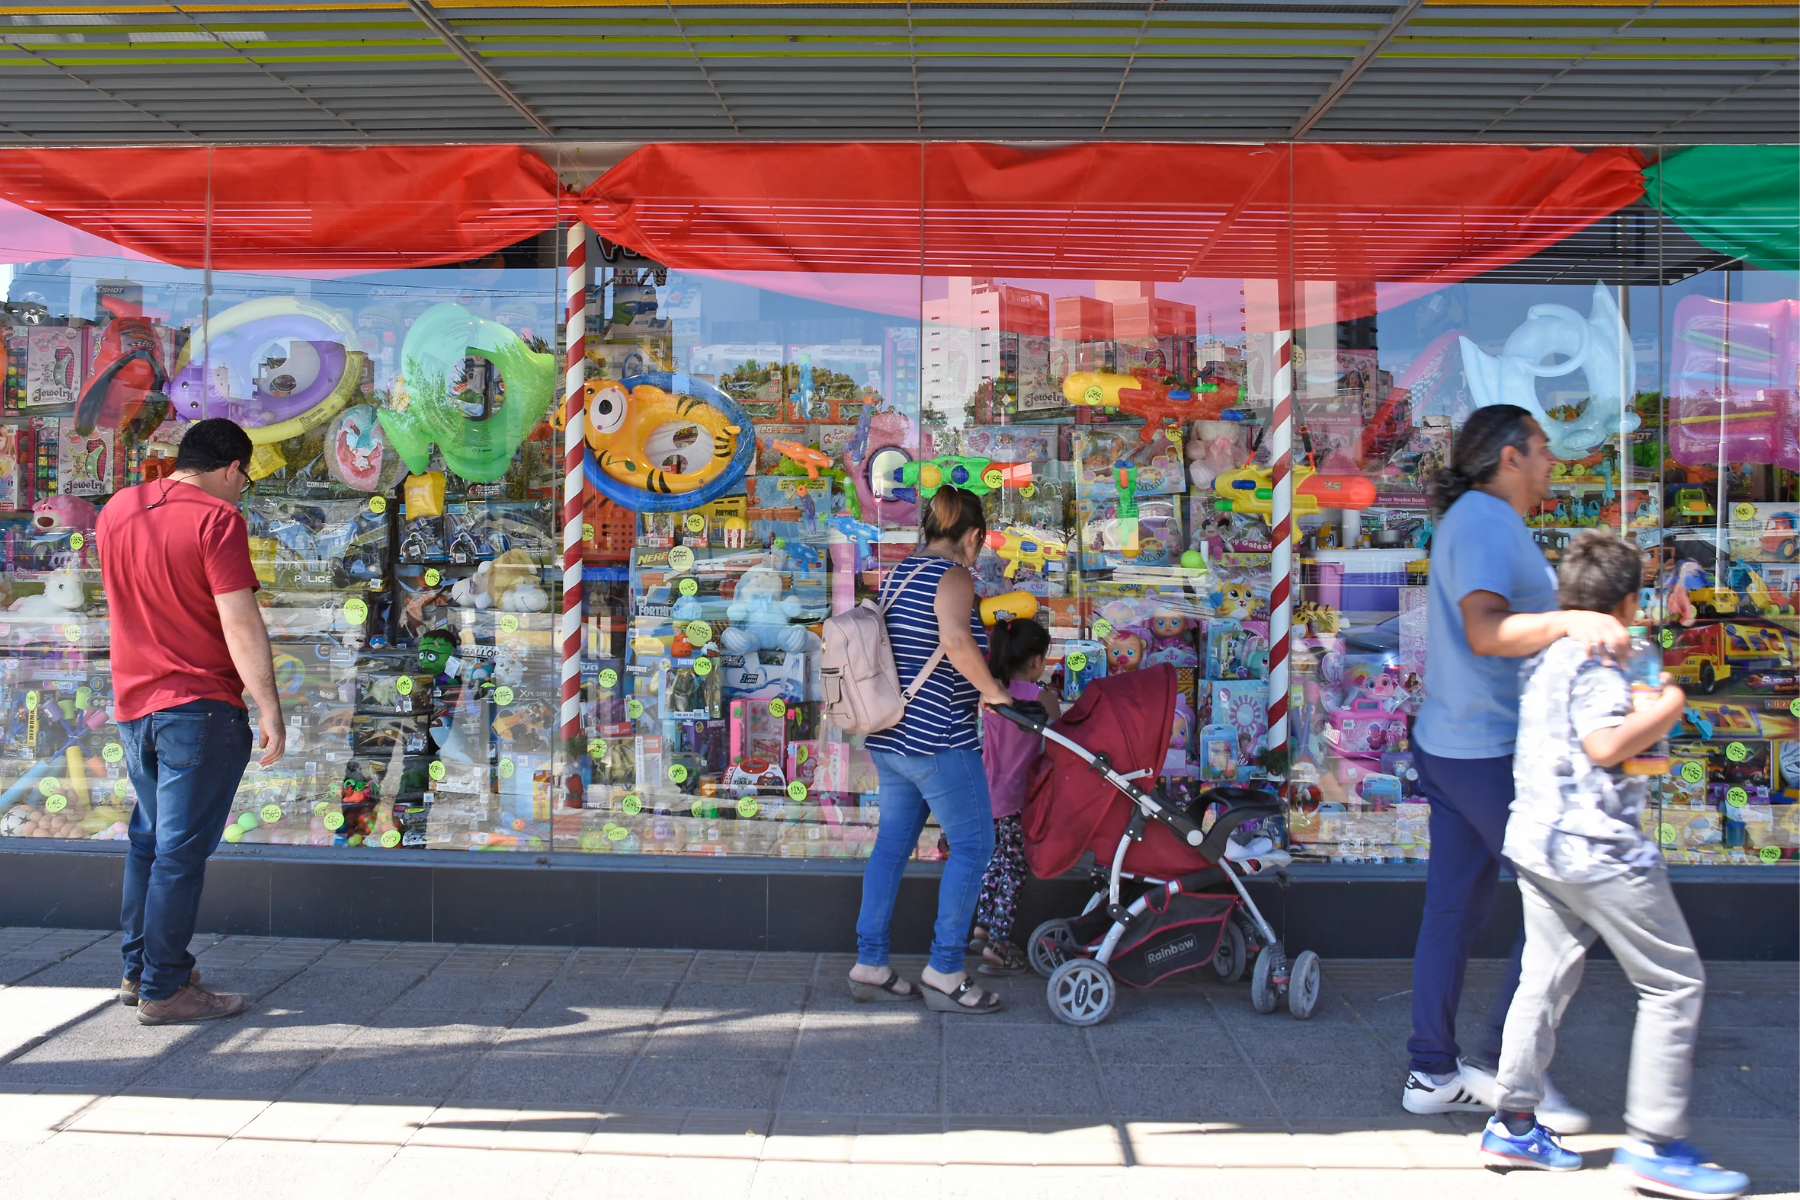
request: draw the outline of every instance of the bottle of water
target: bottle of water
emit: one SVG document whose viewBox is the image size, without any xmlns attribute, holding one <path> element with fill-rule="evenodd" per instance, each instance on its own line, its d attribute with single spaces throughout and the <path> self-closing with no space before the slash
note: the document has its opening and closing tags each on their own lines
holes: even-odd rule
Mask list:
<svg viewBox="0 0 1800 1200">
<path fill-rule="evenodd" d="M 1661 649 L 1651 640 L 1647 626 L 1630 627 L 1632 649 L 1627 670 L 1634 709 L 1640 711 L 1656 702 L 1662 691 L 1663 656 Z M 1671 767 L 1667 736 L 1643 754 L 1628 759 L 1622 766 L 1623 773 L 1630 775 L 1655 776 L 1669 774 Z"/>
</svg>

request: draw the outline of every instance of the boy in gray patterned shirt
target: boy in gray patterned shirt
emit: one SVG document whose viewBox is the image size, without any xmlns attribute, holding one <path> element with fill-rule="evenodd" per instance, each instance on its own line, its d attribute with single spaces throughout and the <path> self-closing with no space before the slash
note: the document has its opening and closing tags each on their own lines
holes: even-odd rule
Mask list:
<svg viewBox="0 0 1800 1200">
<path fill-rule="evenodd" d="M 1561 1015 L 1580 982 L 1586 949 L 1602 936 L 1639 992 L 1625 1119 L 1631 1138 L 1615 1153 L 1614 1162 L 1640 1190 L 1678 1197 L 1737 1196 L 1748 1186 L 1745 1175 L 1717 1168 L 1686 1141 L 1694 1046 L 1704 990 L 1704 971 L 1657 846 L 1639 827 L 1649 778 L 1625 773 L 1621 766 L 1665 737 L 1685 709 L 1686 697 L 1664 672 L 1661 693 L 1635 708 L 1626 672 L 1574 639 L 1562 639 L 1526 664 L 1514 769 L 1516 787 L 1503 847 L 1518 876 L 1526 929 L 1521 981 L 1507 1016 L 1498 1078 L 1499 1110 L 1484 1131 L 1480 1158 L 1491 1166 L 1576 1171 L 1583 1161 L 1534 1120 Z M 1644 562 L 1636 547 L 1600 530 L 1577 536 L 1560 562 L 1558 598 L 1564 608 L 1608 612 L 1627 625 L 1635 618 Z"/>
</svg>

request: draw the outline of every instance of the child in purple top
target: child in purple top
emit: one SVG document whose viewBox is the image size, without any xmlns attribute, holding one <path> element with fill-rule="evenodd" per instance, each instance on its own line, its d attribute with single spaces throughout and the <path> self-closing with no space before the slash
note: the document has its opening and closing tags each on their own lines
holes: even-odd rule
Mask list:
<svg viewBox="0 0 1800 1200">
<path fill-rule="evenodd" d="M 982 755 L 995 825 L 995 850 L 989 862 L 976 909 L 971 951 L 982 953 L 981 972 L 992 975 L 1016 975 L 1027 969 L 1025 955 L 1010 939 L 1017 914 L 1018 894 L 1027 874 L 1023 848 L 1021 816 L 1029 767 L 1042 749 L 1042 739 L 993 714 L 984 711 Z M 1033 620 L 1002 620 L 990 631 L 988 668 L 1016 700 L 1038 700 L 1053 721 L 1061 714 L 1055 693 L 1036 682 L 1043 672 L 1050 642 L 1046 628 Z"/>
</svg>

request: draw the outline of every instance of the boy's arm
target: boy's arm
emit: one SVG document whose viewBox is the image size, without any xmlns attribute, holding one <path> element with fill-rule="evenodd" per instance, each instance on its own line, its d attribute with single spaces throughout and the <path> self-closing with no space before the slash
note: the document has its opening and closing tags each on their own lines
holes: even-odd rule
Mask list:
<svg viewBox="0 0 1800 1200">
<path fill-rule="evenodd" d="M 1670 682 L 1671 677 L 1665 672 L 1663 689 L 1654 704 L 1633 712 L 1617 724 L 1596 730 L 1581 738 L 1583 749 L 1597 766 L 1611 768 L 1652 747 L 1673 728 L 1687 706 L 1684 690 Z"/>
</svg>

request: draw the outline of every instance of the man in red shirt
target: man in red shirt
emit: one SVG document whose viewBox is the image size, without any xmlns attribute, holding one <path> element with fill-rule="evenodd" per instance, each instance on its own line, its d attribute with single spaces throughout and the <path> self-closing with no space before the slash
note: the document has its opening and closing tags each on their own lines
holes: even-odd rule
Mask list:
<svg viewBox="0 0 1800 1200">
<path fill-rule="evenodd" d="M 245 999 L 202 989 L 188 945 L 194 932 L 207 859 L 217 846 L 252 749 L 244 695 L 246 688 L 257 703 L 264 767 L 283 757 L 285 741 L 268 636 L 253 594 L 258 585 L 250 560 L 245 520 L 236 507 L 247 485 L 253 443 L 236 423 L 215 417 L 191 425 L 179 445 L 174 471 L 167 478 L 122 490 L 106 503 L 95 527 L 110 618 L 115 712 L 137 801 L 130 823 L 122 906 L 124 976 L 119 997 L 148 1025 L 215 1019 L 243 1012 Z"/>
</svg>

